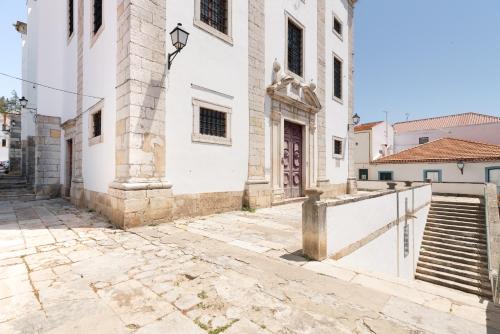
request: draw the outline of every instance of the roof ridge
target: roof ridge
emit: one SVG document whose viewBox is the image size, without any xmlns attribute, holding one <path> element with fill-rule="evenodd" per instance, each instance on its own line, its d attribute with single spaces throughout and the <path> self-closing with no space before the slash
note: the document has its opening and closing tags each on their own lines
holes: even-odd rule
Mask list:
<svg viewBox="0 0 500 334">
<path fill-rule="evenodd" d="M 415 120 L 403 121 L 394 123 L 394 125 L 401 124 L 417 122 L 432 120 L 443 118 L 453 117 L 467 115 L 473 114 L 476 115 L 489 117 L 496 118 L 500 120 L 500 117 L 498 116 L 491 115 L 478 113 L 476 112 L 465 112 L 463 113 L 454 114 L 448 115 L 439 116 L 424 118 Z"/>
</svg>

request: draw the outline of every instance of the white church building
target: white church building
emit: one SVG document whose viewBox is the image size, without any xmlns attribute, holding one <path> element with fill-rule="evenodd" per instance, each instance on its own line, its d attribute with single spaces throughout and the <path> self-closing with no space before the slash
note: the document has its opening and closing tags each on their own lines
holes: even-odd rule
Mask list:
<svg viewBox="0 0 500 334">
<path fill-rule="evenodd" d="M 278 1 L 252 0 L 121 0 L 113 1 L 91 0 L 41 1 L 27 0 L 27 27 L 23 34 L 23 78 L 36 84 L 24 83 L 23 94 L 28 101 L 22 117 L 23 169 L 40 195 L 71 197 L 72 203 L 104 213 L 118 226 L 125 228 L 182 217 L 249 208 L 266 207 L 303 197 L 306 188 L 319 188 L 329 197 L 355 190 L 356 175 L 352 162 L 353 66 L 353 7 L 356 0 Z M 186 41 L 182 39 L 184 32 L 190 33 Z"/>
</svg>

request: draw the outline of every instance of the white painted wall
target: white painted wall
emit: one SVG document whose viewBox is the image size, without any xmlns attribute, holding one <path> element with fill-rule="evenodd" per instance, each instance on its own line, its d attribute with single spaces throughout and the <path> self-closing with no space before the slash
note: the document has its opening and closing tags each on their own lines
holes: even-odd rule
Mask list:
<svg viewBox="0 0 500 334">
<path fill-rule="evenodd" d="M 400 223 L 352 253 L 338 260 L 340 264 L 366 271 L 381 273 L 410 280 L 414 277 L 415 268 L 417 263 L 430 204 L 432 193 L 430 185 L 406 190 L 356 202 L 327 207 L 327 226 L 328 236 L 327 241 L 328 255 L 332 255 L 341 249 L 362 239 L 391 222 L 395 221 L 397 217 L 401 219 Z M 404 242 L 405 224 L 408 224 L 408 255 L 404 251 Z M 415 218 L 404 219 L 406 210 L 414 213 Z"/>
<path fill-rule="evenodd" d="M 248 123 L 249 117 L 248 94 L 248 35 L 247 2 L 233 1 L 233 46 L 193 25 L 194 5 L 195 1 L 172 0 L 167 3 L 167 31 L 173 29 L 179 21 L 190 34 L 187 46 L 176 58 L 168 75 L 166 102 L 166 177 L 173 185 L 174 194 L 232 191 L 243 191 L 247 177 L 248 165 Z M 225 106 L 232 108 L 232 146 L 193 142 L 191 138 L 193 131 L 193 98 Z M 192 84 L 214 91 L 210 92 L 193 88 Z M 167 52 L 174 52 L 173 46 L 167 41 Z"/>
<path fill-rule="evenodd" d="M 456 127 L 445 128 L 441 129 L 417 131 L 399 133 L 395 133 L 395 145 L 396 153 L 419 145 L 419 137 L 429 137 L 430 142 L 441 138 L 454 138 L 468 140 L 485 143 L 500 145 L 500 122 L 497 123 L 494 123 Z"/>
<path fill-rule="evenodd" d="M 466 162 L 463 176 L 457 167 L 456 162 L 450 163 L 426 163 L 404 164 L 374 164 L 370 165 L 369 174 L 369 180 L 378 180 L 378 171 L 392 171 L 394 180 L 397 181 L 424 181 L 423 174 L 424 170 L 442 170 L 442 182 L 473 183 L 485 183 L 485 172 L 487 167 L 500 166 L 500 161 L 492 161 L 490 162 Z"/>
<path fill-rule="evenodd" d="M 341 184 L 346 182 L 348 175 L 348 133 L 347 129 L 348 121 L 348 103 L 351 92 L 349 90 L 349 41 L 348 12 L 347 1 L 336 0 L 334 1 L 326 1 L 326 42 L 325 49 L 326 53 L 325 57 L 326 65 L 326 85 L 325 89 L 326 101 L 325 107 L 326 117 L 326 175 L 332 184 Z M 343 60 L 343 101 L 340 103 L 334 99 L 333 90 L 333 58 L 334 54 Z M 333 137 L 339 137 L 344 139 L 344 154 L 342 159 L 333 157 Z M 333 31 L 333 17 L 335 14 L 343 24 L 343 35 L 341 40 Z"/>
<path fill-rule="evenodd" d="M 394 144 L 394 133 L 392 125 L 386 126 L 386 122 L 383 122 L 373 127 L 369 130 L 356 132 L 354 134 L 354 141 L 355 145 L 354 150 L 354 164 L 356 171 L 356 177 L 359 177 L 359 169 L 367 169 L 370 167 L 369 163 L 374 160 L 387 154 L 388 155 L 393 153 Z"/>
</svg>

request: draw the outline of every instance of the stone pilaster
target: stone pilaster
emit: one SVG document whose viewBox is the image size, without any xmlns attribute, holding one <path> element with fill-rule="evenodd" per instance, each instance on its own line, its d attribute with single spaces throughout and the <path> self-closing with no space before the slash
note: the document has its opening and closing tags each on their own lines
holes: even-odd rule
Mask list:
<svg viewBox="0 0 500 334">
<path fill-rule="evenodd" d="M 264 109 L 266 89 L 265 91 L 265 0 L 248 0 L 248 35 L 249 39 L 248 52 L 249 74 L 248 88 L 249 100 L 249 146 L 248 169 L 248 179 L 246 183 L 244 201 L 244 205 L 254 208 L 271 206 L 271 187 L 269 182 L 265 177 L 265 127 Z"/>
<path fill-rule="evenodd" d="M 166 52 L 166 0 L 123 0 L 117 2 L 117 83 L 116 94 L 117 98 L 116 123 L 116 179 L 110 187 L 111 203 L 113 207 L 112 221 L 118 226 L 125 228 L 168 220 L 172 214 L 172 199 L 171 186 L 165 182 L 165 102 Z"/>
<path fill-rule="evenodd" d="M 318 167 L 317 182 L 317 186 L 320 188 L 328 187 L 329 181 L 326 176 L 326 112 L 325 108 L 326 102 L 326 28 L 326 21 L 325 0 L 317 0 L 317 86 L 316 93 L 322 107 L 317 114 L 317 136 L 318 158 L 317 169 Z"/>
<path fill-rule="evenodd" d="M 354 195 L 357 191 L 357 178 L 354 163 L 354 126 L 352 123 L 352 118 L 354 111 L 354 5 L 356 1 L 348 1 L 348 56 L 349 54 L 348 63 L 348 121 L 349 125 L 348 138 L 348 173 L 347 192 Z"/>
<path fill-rule="evenodd" d="M 84 42 L 84 26 L 85 22 L 84 11 L 84 0 L 78 0 L 78 11 L 77 34 L 77 102 L 76 131 L 73 140 L 73 166 L 71 190 L 70 192 L 71 202 L 78 207 L 82 207 L 85 205 L 84 200 L 83 167 L 82 169 L 83 139 L 82 135 L 83 127 L 83 121 L 82 117 L 83 109 L 83 96 L 84 92 L 83 83 L 83 62 L 84 52 L 83 48 Z"/>
<path fill-rule="evenodd" d="M 22 158 L 23 154 L 21 146 L 21 114 L 10 114 L 9 116 L 10 120 L 9 151 L 10 170 L 9 171 L 10 175 L 22 175 L 23 171 L 22 164 Z"/>
</svg>

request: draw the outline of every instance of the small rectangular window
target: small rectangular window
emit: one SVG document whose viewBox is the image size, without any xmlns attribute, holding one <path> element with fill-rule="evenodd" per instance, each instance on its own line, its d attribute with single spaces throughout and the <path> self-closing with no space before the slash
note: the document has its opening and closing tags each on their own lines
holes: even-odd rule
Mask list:
<svg viewBox="0 0 500 334">
<path fill-rule="evenodd" d="M 384 181 L 392 181 L 393 179 L 393 173 L 391 172 L 379 172 L 379 180 Z"/>
<path fill-rule="evenodd" d="M 6 139 L 2 139 L 2 147 L 6 147 Z"/>
<path fill-rule="evenodd" d="M 199 133 L 205 135 L 220 137 L 226 137 L 226 113 L 208 109 L 201 107 L 200 110 L 200 124 Z"/>
<path fill-rule="evenodd" d="M 342 141 L 340 140 L 335 139 L 334 142 L 334 154 L 337 155 L 342 155 Z"/>
<path fill-rule="evenodd" d="M 334 16 L 333 23 L 333 29 L 336 34 L 340 37 L 342 37 L 343 27 L 342 23 L 338 18 Z"/>
<path fill-rule="evenodd" d="M 288 58 L 287 56 L 288 64 L 288 70 L 302 77 L 303 73 L 303 32 L 302 28 L 290 20 L 288 20 Z"/>
<path fill-rule="evenodd" d="M 368 180 L 368 169 L 359 169 L 359 180 Z"/>
<path fill-rule="evenodd" d="M 101 111 L 98 111 L 93 114 L 92 115 L 92 125 L 93 123 L 92 130 L 92 137 L 99 137 L 101 134 Z"/>
<path fill-rule="evenodd" d="M 103 10 L 102 6 L 103 2 L 102 0 L 94 0 L 93 5 L 93 35 L 97 34 L 102 25 L 103 20 Z"/>
<path fill-rule="evenodd" d="M 200 7 L 200 20 L 205 23 L 225 34 L 229 33 L 228 32 L 228 0 L 201 0 Z"/>
<path fill-rule="evenodd" d="M 342 62 L 338 57 L 334 56 L 333 66 L 334 82 L 334 95 L 337 99 L 342 100 L 343 89 L 342 86 Z"/>
<path fill-rule="evenodd" d="M 424 144 L 429 142 L 429 137 L 420 137 L 419 140 L 419 144 Z"/>
<path fill-rule="evenodd" d="M 74 0 L 68 0 L 68 36 L 71 37 L 74 31 Z"/>
</svg>

